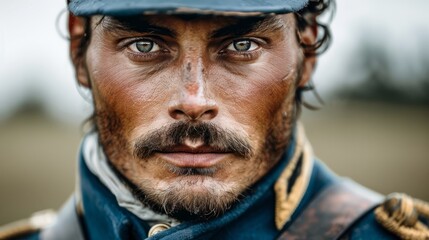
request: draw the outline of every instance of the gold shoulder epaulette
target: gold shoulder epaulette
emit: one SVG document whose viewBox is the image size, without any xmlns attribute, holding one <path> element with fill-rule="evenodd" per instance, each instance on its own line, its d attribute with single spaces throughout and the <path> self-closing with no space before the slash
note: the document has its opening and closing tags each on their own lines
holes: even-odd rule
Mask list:
<svg viewBox="0 0 429 240">
<path fill-rule="evenodd" d="M 429 228 L 418 218 L 424 218 L 429 219 L 429 203 L 411 197 L 405 194 L 394 193 L 389 195 L 388 195 L 384 203 L 375 209 L 375 216 L 377 221 L 385 228 L 402 239 L 425 240 L 429 240 Z"/>
<path fill-rule="evenodd" d="M 50 224 L 55 220 L 56 216 L 55 211 L 51 210 L 45 210 L 38 212 L 34 213 L 30 218 L 14 222 L 0 227 L 0 240 L 8 239 L 33 233 L 38 231 L 44 228 Z"/>
</svg>

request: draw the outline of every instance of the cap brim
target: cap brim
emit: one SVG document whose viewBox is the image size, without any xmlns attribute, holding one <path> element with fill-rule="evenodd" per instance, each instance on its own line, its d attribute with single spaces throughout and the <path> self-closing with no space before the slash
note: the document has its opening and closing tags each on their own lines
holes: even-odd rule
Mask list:
<svg viewBox="0 0 429 240">
<path fill-rule="evenodd" d="M 113 16 L 125 16 L 145 14 L 202 14 L 225 15 L 249 15 L 268 14 L 272 13 L 279 14 L 294 12 L 298 11 L 305 7 L 309 0 L 71 0 L 68 7 L 70 11 L 77 16 L 106 15 Z"/>
</svg>

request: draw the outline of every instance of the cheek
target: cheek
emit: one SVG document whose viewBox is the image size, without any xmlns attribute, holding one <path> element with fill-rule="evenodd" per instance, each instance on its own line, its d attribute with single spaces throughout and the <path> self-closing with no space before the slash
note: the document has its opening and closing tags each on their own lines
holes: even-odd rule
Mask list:
<svg viewBox="0 0 429 240">
<path fill-rule="evenodd" d="M 109 55 L 109 57 L 98 54 L 88 65 L 89 74 L 92 82 L 94 99 L 95 106 L 97 110 L 112 111 L 121 118 L 123 126 L 124 134 L 130 134 L 135 127 L 144 127 L 145 123 L 150 123 L 161 114 L 168 114 L 167 111 L 163 112 L 161 106 L 166 103 L 167 99 L 165 98 L 168 88 L 162 84 L 166 81 L 157 81 L 157 83 L 152 82 L 147 79 L 146 69 L 127 63 L 126 59 L 121 59 L 121 56 Z"/>
<path fill-rule="evenodd" d="M 223 71 L 222 76 L 219 76 L 220 79 L 229 79 L 226 84 L 220 85 L 222 96 L 219 98 L 224 99 L 224 104 L 228 107 L 231 117 L 236 118 L 236 121 L 246 125 L 249 133 L 255 137 L 255 135 L 263 135 L 262 132 L 266 133 L 271 123 L 282 108 L 285 102 L 289 97 L 293 97 L 293 93 L 297 74 L 297 68 L 299 64 L 298 52 L 291 49 L 283 48 L 283 50 L 273 51 L 276 52 L 263 55 L 258 61 L 247 66 L 240 67 L 234 71 L 242 73 L 233 76 L 226 74 L 232 71 Z"/>
</svg>

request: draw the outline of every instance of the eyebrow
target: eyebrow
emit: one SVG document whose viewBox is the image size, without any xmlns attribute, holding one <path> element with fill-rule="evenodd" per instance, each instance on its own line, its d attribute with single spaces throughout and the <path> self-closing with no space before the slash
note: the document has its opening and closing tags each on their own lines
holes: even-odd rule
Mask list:
<svg viewBox="0 0 429 240">
<path fill-rule="evenodd" d="M 212 32 L 210 36 L 212 38 L 219 38 L 231 36 L 233 37 L 246 35 L 253 32 L 259 32 L 276 31 L 281 29 L 285 27 L 284 22 L 274 16 L 268 16 L 264 17 L 256 17 L 241 19 L 235 23 L 224 27 L 219 29 Z"/>
<path fill-rule="evenodd" d="M 270 32 L 279 30 L 286 27 L 285 22 L 274 16 L 264 16 L 266 17 L 261 17 L 239 18 L 233 23 L 219 29 L 214 30 L 209 36 L 213 39 L 227 37 L 236 37 L 246 35 L 253 32 Z M 111 31 L 117 30 L 122 31 L 142 33 L 148 33 L 168 36 L 174 38 L 179 34 L 173 29 L 156 25 L 152 23 L 143 17 L 107 17 L 103 19 L 101 23 L 106 30 Z M 192 18 L 187 20 L 192 20 Z"/>
<path fill-rule="evenodd" d="M 152 24 L 144 18 L 138 17 L 108 17 L 103 20 L 102 24 L 105 29 L 109 31 L 119 30 L 122 31 L 142 33 L 148 33 L 168 36 L 173 38 L 177 36 L 177 32 L 172 29 Z"/>
</svg>

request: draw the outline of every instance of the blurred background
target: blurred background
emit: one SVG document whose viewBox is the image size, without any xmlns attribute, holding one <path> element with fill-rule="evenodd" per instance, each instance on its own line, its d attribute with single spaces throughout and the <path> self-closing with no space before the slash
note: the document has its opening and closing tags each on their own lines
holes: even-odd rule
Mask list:
<svg viewBox="0 0 429 240">
<path fill-rule="evenodd" d="M 333 44 L 327 53 L 320 57 L 318 67 L 313 80 L 325 103 L 318 111 L 303 110 L 302 118 L 316 154 L 329 166 L 340 175 L 347 176 L 382 193 L 405 192 L 422 199 L 429 200 L 429 21 L 427 13 L 429 2 L 425 0 L 402 1 L 398 0 L 377 0 L 344 1 L 338 0 L 337 12 L 331 25 L 334 38 Z M 83 134 L 82 122 L 91 113 L 91 107 L 78 93 L 68 55 L 68 43 L 56 30 L 56 20 L 59 16 L 59 32 L 66 33 L 66 15 L 59 14 L 66 8 L 65 1 L 51 0 L 38 1 L 24 0 L 0 2 L 0 224 L 27 217 L 33 212 L 48 208 L 58 208 L 73 191 L 77 150 Z M 306 97 L 311 103 L 318 104 L 310 92 Z"/>
</svg>

